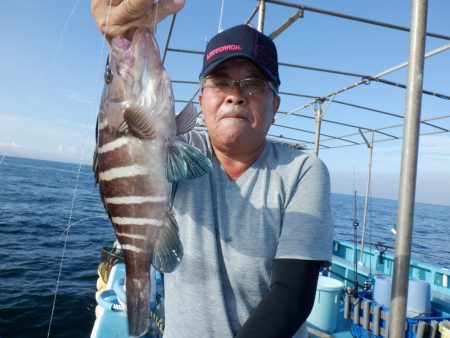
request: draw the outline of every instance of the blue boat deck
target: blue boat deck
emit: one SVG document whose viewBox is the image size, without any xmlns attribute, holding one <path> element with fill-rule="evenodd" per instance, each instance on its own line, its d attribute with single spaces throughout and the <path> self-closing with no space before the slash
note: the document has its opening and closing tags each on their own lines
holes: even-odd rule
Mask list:
<svg viewBox="0 0 450 338">
<path fill-rule="evenodd" d="M 386 333 L 387 314 L 388 308 L 383 308 L 380 317 L 380 331 L 379 335 L 364 331 L 359 321 L 366 316 L 373 320 L 373 309 L 377 307 L 376 303 L 372 303 L 372 291 L 363 291 L 363 288 L 372 289 L 377 276 L 391 276 L 393 272 L 394 258 L 381 250 L 365 250 L 363 256 L 363 264 L 357 264 L 355 269 L 353 244 L 335 241 L 333 249 L 333 258 L 332 265 L 322 273 L 343 283 L 343 288 L 340 293 L 336 328 L 331 332 L 327 332 L 321 328 L 308 323 L 309 337 L 326 338 L 349 338 L 354 336 L 363 337 L 369 336 L 374 337 L 384 337 Z M 431 301 L 434 317 L 419 316 L 415 318 L 406 318 L 408 331 L 404 336 L 408 338 L 419 338 L 420 324 L 428 325 L 427 331 L 433 321 L 441 321 L 450 318 L 450 289 L 449 285 L 450 273 L 449 269 L 411 261 L 410 278 L 429 282 L 431 291 Z M 99 304 L 96 309 L 97 318 L 92 331 L 91 338 L 123 338 L 128 337 L 128 327 L 126 311 L 115 310 L 121 306 L 117 296 L 113 290 L 115 283 L 125 277 L 125 266 L 123 262 L 119 262 L 112 267 L 107 284 L 103 293 L 97 293 L 96 297 Z M 350 313 L 345 314 L 344 291 L 348 288 L 354 288 L 354 280 L 357 279 L 362 303 L 367 301 L 371 303 L 369 314 L 365 314 L 362 305 L 357 316 L 357 325 L 354 320 L 354 308 L 352 303 Z M 155 332 L 146 335 L 145 337 L 156 337 Z M 359 255 L 356 256 L 359 261 Z M 367 298 L 363 297 L 367 294 Z"/>
<path fill-rule="evenodd" d="M 332 265 L 325 274 L 342 282 L 345 289 L 349 287 L 354 289 L 355 280 L 357 280 L 361 304 L 368 301 L 367 309 L 358 308 L 355 322 L 354 317 L 354 307 L 352 303 L 350 312 L 345 320 L 344 307 L 344 302 L 340 301 L 337 330 L 331 333 L 322 332 L 319 328 L 311 326 L 310 337 L 333 337 L 340 338 L 357 336 L 358 337 L 383 337 L 387 335 L 387 320 L 389 308 L 385 306 L 381 306 L 372 300 L 373 291 L 362 291 L 362 287 L 372 290 L 377 277 L 392 276 L 393 272 L 394 260 L 393 256 L 386 254 L 381 246 L 381 250 L 364 250 L 362 264 L 354 265 L 354 248 L 352 243 L 334 241 Z M 412 338 L 424 337 L 424 332 L 431 334 L 433 329 L 438 331 L 438 323 L 450 319 L 450 289 L 449 285 L 450 273 L 449 269 L 430 265 L 418 262 L 411 262 L 410 271 L 410 279 L 423 281 L 429 283 L 431 292 L 430 302 L 433 313 L 427 315 L 423 314 L 409 314 L 406 320 L 406 330 L 405 337 Z M 373 326 L 374 311 L 378 307 L 380 307 L 380 316 L 379 320 L 380 330 L 378 334 L 374 334 L 371 330 Z M 362 323 L 365 313 L 367 311 L 367 328 L 363 330 Z M 355 259 L 360 260 L 358 251 Z"/>
</svg>

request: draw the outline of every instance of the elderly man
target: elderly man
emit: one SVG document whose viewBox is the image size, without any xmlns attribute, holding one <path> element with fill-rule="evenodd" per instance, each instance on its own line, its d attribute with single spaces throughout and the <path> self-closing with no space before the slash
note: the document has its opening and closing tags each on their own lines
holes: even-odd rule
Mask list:
<svg viewBox="0 0 450 338">
<path fill-rule="evenodd" d="M 267 36 L 246 25 L 240 25 L 221 32 L 210 40 L 205 51 L 200 78 L 201 91 L 199 99 L 208 132 L 190 132 L 185 140 L 197 147 L 212 160 L 213 168 L 208 175 L 179 183 L 174 194 L 173 211 L 180 228 L 180 237 L 184 247 L 184 259 L 175 272 L 165 275 L 165 338 L 194 337 L 307 337 L 305 322 L 312 308 L 320 267 L 330 263 L 333 226 L 330 208 L 330 185 L 328 171 L 320 160 L 299 150 L 265 140 L 280 104 L 278 89 L 280 84 L 276 46 Z M 135 28 L 144 25 L 150 26 L 181 9 L 184 4 L 183 0 L 160 0 L 156 11 L 153 3 L 147 0 L 113 0 L 111 9 L 108 0 L 93 0 L 92 11 L 100 30 L 106 32 L 109 40 L 118 34 L 130 38 Z M 111 16 L 106 27 L 108 10 Z"/>
</svg>

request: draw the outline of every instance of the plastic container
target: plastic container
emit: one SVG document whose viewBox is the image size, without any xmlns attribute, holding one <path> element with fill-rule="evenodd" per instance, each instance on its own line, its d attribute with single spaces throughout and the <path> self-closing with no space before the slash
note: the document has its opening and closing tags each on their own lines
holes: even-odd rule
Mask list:
<svg viewBox="0 0 450 338">
<path fill-rule="evenodd" d="M 440 328 L 441 338 L 450 338 L 450 321 L 446 320 L 445 320 L 441 322 L 439 326 Z"/>
<path fill-rule="evenodd" d="M 329 277 L 319 276 L 314 305 L 312 311 L 307 320 L 308 325 L 318 329 L 327 333 L 331 333 L 335 331 L 337 327 L 339 311 L 339 305 L 341 297 L 341 294 L 344 288 L 344 284 L 337 280 Z"/>
<path fill-rule="evenodd" d="M 407 316 L 416 316 L 424 314 L 429 314 L 432 312 L 431 307 L 431 295 L 430 284 L 426 281 L 414 279 L 410 279 L 409 282 L 407 304 Z"/>
<path fill-rule="evenodd" d="M 388 276 L 376 276 L 375 280 L 373 296 L 373 300 L 378 304 L 386 307 L 390 307 L 391 297 L 392 282 L 392 278 Z"/>
<path fill-rule="evenodd" d="M 431 314 L 431 295 L 430 284 L 426 281 L 414 279 L 410 279 L 409 281 L 407 303 L 407 316 L 413 317 L 424 314 Z M 392 277 L 388 276 L 377 276 L 375 279 L 374 291 L 373 296 L 373 301 L 385 307 L 390 308 L 392 283 Z"/>
</svg>

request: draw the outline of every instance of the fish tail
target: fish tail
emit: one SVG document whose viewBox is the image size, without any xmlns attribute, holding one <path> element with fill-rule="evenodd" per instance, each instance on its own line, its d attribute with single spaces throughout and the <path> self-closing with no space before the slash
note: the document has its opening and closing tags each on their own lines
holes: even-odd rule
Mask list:
<svg viewBox="0 0 450 338">
<path fill-rule="evenodd" d="M 150 269 L 144 269 L 134 270 L 132 264 L 126 264 L 127 271 L 126 272 L 126 288 L 127 310 L 129 333 L 130 337 L 141 337 L 148 331 L 149 325 L 148 317 L 149 319 L 150 290 Z"/>
</svg>

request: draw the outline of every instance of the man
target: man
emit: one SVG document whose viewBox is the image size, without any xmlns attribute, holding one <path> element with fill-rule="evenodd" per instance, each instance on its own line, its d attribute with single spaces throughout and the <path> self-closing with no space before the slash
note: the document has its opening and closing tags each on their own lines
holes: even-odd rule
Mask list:
<svg viewBox="0 0 450 338">
<path fill-rule="evenodd" d="M 330 262 L 333 229 L 329 197 L 330 184 L 327 169 L 321 161 L 296 149 L 266 141 L 266 136 L 280 103 L 278 88 L 280 84 L 276 47 L 268 37 L 244 24 L 224 31 L 211 39 L 206 49 L 200 77 L 201 92 L 199 99 L 208 133 L 191 132 L 185 140 L 201 149 L 211 159 L 213 166 L 211 173 L 199 178 L 179 183 L 176 188 L 173 206 L 174 214 L 180 227 L 180 235 L 184 248 L 184 259 L 175 272 L 165 275 L 165 337 L 277 337 L 306 337 L 305 321 L 312 309 L 320 267 Z M 109 32 L 108 39 L 116 35 L 132 36 L 134 26 L 151 23 L 155 13 L 150 1 L 113 1 L 109 27 L 104 26 L 109 0 L 93 0 L 93 14 L 100 29 Z M 178 10 L 184 5 L 174 0 L 160 0 L 157 21 Z"/>
</svg>

